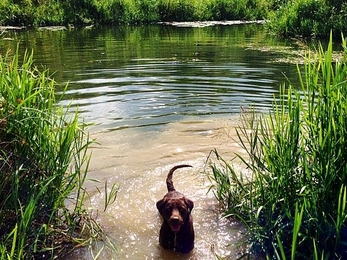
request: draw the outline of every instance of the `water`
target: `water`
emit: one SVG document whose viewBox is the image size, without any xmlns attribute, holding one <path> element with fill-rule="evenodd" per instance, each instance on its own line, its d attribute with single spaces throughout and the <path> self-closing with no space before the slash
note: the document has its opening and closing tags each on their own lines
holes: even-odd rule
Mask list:
<svg viewBox="0 0 347 260">
<path fill-rule="evenodd" d="M 4 34 L 7 39 L 0 41 L 0 50 L 3 54 L 7 48 L 15 49 L 18 41 L 22 53 L 25 48 L 34 50 L 36 63 L 48 67 L 54 74 L 54 78 L 61 84 L 69 82 L 69 88 L 61 104 L 67 105 L 73 99 L 73 106 L 78 106 L 84 118 L 89 122 L 93 122 L 102 129 L 112 130 L 137 127 L 156 127 L 191 116 L 199 117 L 209 115 L 216 115 L 238 113 L 241 108 L 253 104 L 260 110 L 269 110 L 273 96 L 277 94 L 279 85 L 287 78 L 294 78 L 296 73 L 295 66 L 275 61 L 284 56 L 281 50 L 294 46 L 267 35 L 261 25 L 251 25 L 219 26 L 200 28 L 179 28 L 161 25 L 150 26 L 97 28 L 55 31 L 39 30 Z"/>
<path fill-rule="evenodd" d="M 110 206 L 106 214 L 99 214 L 99 219 L 111 237 L 115 239 L 120 249 L 119 255 L 114 259 L 215 259 L 214 253 L 236 259 L 243 251 L 242 242 L 245 229 L 239 222 L 223 219 L 218 203 L 213 194 L 207 192 L 211 184 L 202 172 L 209 167 L 205 163 L 211 149 L 217 148 L 220 153 L 227 156 L 236 151 L 242 152 L 237 144 L 229 140 L 230 135 L 235 137 L 234 126 L 239 118 L 231 117 L 230 119 L 220 118 L 194 120 L 188 119 L 170 123 L 154 134 L 153 131 L 142 132 L 137 129 L 97 133 L 93 136 L 101 143 L 93 148 L 93 161 L 90 171 L 90 177 L 110 181 L 120 183 L 121 187 L 116 203 Z M 181 192 L 194 201 L 195 205 L 192 212 L 194 220 L 196 236 L 196 246 L 193 252 L 184 258 L 180 255 L 160 249 L 158 242 L 158 233 L 161 221 L 155 206 L 156 201 L 162 198 L 166 192 L 165 178 L 170 168 L 179 163 L 187 163 L 192 165 L 193 169 L 177 170 L 174 175 L 174 186 Z M 104 195 L 96 193 L 91 197 L 91 205 L 93 209 L 102 212 Z M 76 252 L 76 259 L 80 258 L 82 253 Z M 87 254 L 82 257 L 87 259 Z"/>
<path fill-rule="evenodd" d="M 57 89 L 60 98 L 65 83 L 69 82 L 69 87 L 59 103 L 79 110 L 85 121 L 94 125 L 89 129 L 100 145 L 93 145 L 89 177 L 100 179 L 102 183 L 86 182 L 91 197 L 88 204 L 94 212 L 99 211 L 97 219 L 117 245 L 119 251 L 115 256 L 104 252 L 101 259 L 215 259 L 215 254 L 232 259 L 239 257 L 243 253 L 244 227 L 238 222 L 223 219 L 213 194 L 207 192 L 211 184 L 202 172 L 208 170 L 207 158 L 211 150 L 216 149 L 227 158 L 232 158 L 235 152 L 243 152 L 234 140 L 240 111 L 251 105 L 259 111 L 266 111 L 271 108 L 273 97 L 278 95 L 279 85 L 287 79 L 296 83 L 296 66 L 282 61 L 298 48 L 293 42 L 286 42 L 267 35 L 261 25 L 239 25 L 196 28 L 153 25 L 148 26 L 124 26 L 53 31 L 42 30 L 7 32 L 0 41 L 0 53 L 4 54 L 7 49 L 15 50 L 18 43 L 21 54 L 26 48 L 34 51 L 35 64 L 49 68 L 55 80 L 63 85 Z M 196 249 L 186 257 L 160 249 L 158 242 L 160 219 L 154 204 L 166 193 L 165 180 L 168 170 L 178 163 L 190 163 L 194 169 L 178 170 L 174 176 L 175 187 L 196 203 L 193 212 L 196 234 Z M 95 187 L 103 189 L 103 181 L 120 183 L 121 187 L 116 202 L 110 206 L 106 213 L 102 213 L 104 198 Z M 87 250 L 78 250 L 67 259 L 92 259 Z"/>
</svg>

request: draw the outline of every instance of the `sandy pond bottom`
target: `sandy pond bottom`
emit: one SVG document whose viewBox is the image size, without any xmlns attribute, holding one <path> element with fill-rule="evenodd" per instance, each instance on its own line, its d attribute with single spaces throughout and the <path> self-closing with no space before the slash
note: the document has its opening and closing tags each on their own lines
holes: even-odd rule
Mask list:
<svg viewBox="0 0 347 260">
<path fill-rule="evenodd" d="M 91 197 L 91 207 L 95 213 L 99 209 L 98 221 L 115 243 L 118 249 L 118 254 L 112 255 L 105 250 L 98 259 L 192 259 L 216 259 L 216 254 L 229 259 L 236 259 L 241 256 L 243 236 L 245 229 L 241 223 L 224 219 L 219 211 L 219 205 L 212 192 L 208 192 L 211 183 L 203 172 L 210 169 L 206 161 L 210 151 L 216 148 L 227 159 L 231 159 L 235 152 L 243 153 L 240 147 L 232 138 L 236 138 L 235 131 L 239 118 L 235 116 L 226 118 L 196 119 L 177 122 L 166 125 L 158 132 L 145 131 L 138 129 L 93 133 L 92 137 L 97 139 L 99 145 L 93 145 L 89 177 L 112 183 L 116 182 L 121 185 L 117 199 L 104 214 L 103 210 L 104 196 L 96 191 L 92 184 L 87 184 Z M 161 249 L 158 242 L 158 237 L 161 221 L 155 205 L 158 200 L 162 198 L 167 191 L 165 182 L 166 176 L 172 166 L 184 163 L 192 164 L 193 168 L 178 169 L 173 176 L 175 188 L 194 201 L 195 205 L 193 210 L 194 226 L 196 235 L 195 248 L 191 253 L 184 255 Z M 91 254 L 86 250 L 77 250 L 66 259 L 92 259 Z M 103 184 L 98 184 L 101 190 Z"/>
</svg>

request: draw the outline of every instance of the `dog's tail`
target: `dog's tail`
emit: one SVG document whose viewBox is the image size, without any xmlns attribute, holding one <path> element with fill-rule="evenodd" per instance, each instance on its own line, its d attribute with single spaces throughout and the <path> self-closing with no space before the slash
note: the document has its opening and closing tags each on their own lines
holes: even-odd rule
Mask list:
<svg viewBox="0 0 347 260">
<path fill-rule="evenodd" d="M 168 192 L 175 191 L 175 190 L 172 179 L 173 174 L 175 170 L 180 168 L 187 167 L 192 167 L 191 165 L 185 164 L 181 164 L 183 165 L 178 165 L 173 167 L 169 172 L 167 176 L 166 182 L 167 186 Z"/>
</svg>

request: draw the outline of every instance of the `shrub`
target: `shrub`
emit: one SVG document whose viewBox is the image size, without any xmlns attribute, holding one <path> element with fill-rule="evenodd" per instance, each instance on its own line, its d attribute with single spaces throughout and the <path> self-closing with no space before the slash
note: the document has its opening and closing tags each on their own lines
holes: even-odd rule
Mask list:
<svg viewBox="0 0 347 260">
<path fill-rule="evenodd" d="M 328 2 L 324 0 L 297 0 L 293 1 L 287 1 L 276 10 L 269 15 L 269 20 L 267 25 L 269 29 L 277 34 L 286 36 L 319 37 L 327 37 L 332 30 L 333 35 L 338 35 L 347 30 L 347 26 L 344 22 L 347 14 L 344 10 L 345 4 L 337 2 Z"/>
<path fill-rule="evenodd" d="M 15 4 L 11 4 L 7 1 L 4 1 L 0 3 L 0 22 L 1 24 L 14 25 L 24 25 L 26 20 L 22 9 L 19 5 Z"/>
<path fill-rule="evenodd" d="M 158 10 L 161 18 L 159 19 L 162 21 L 191 21 L 195 20 L 193 15 L 194 13 L 194 7 L 193 2 L 186 1 L 182 0 L 169 0 L 171 1 L 164 0 L 160 0 L 158 4 Z"/>
</svg>

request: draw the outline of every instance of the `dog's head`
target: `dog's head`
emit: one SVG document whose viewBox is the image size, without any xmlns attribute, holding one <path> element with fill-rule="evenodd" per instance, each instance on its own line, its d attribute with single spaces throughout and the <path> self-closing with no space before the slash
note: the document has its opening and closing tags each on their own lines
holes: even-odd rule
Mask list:
<svg viewBox="0 0 347 260">
<path fill-rule="evenodd" d="M 179 232 L 181 228 L 185 223 L 189 221 L 189 216 L 194 206 L 194 202 L 184 197 L 181 198 L 163 198 L 162 200 L 158 201 L 156 205 L 158 210 L 164 219 L 170 227 L 172 232 L 177 233 Z"/>
</svg>

